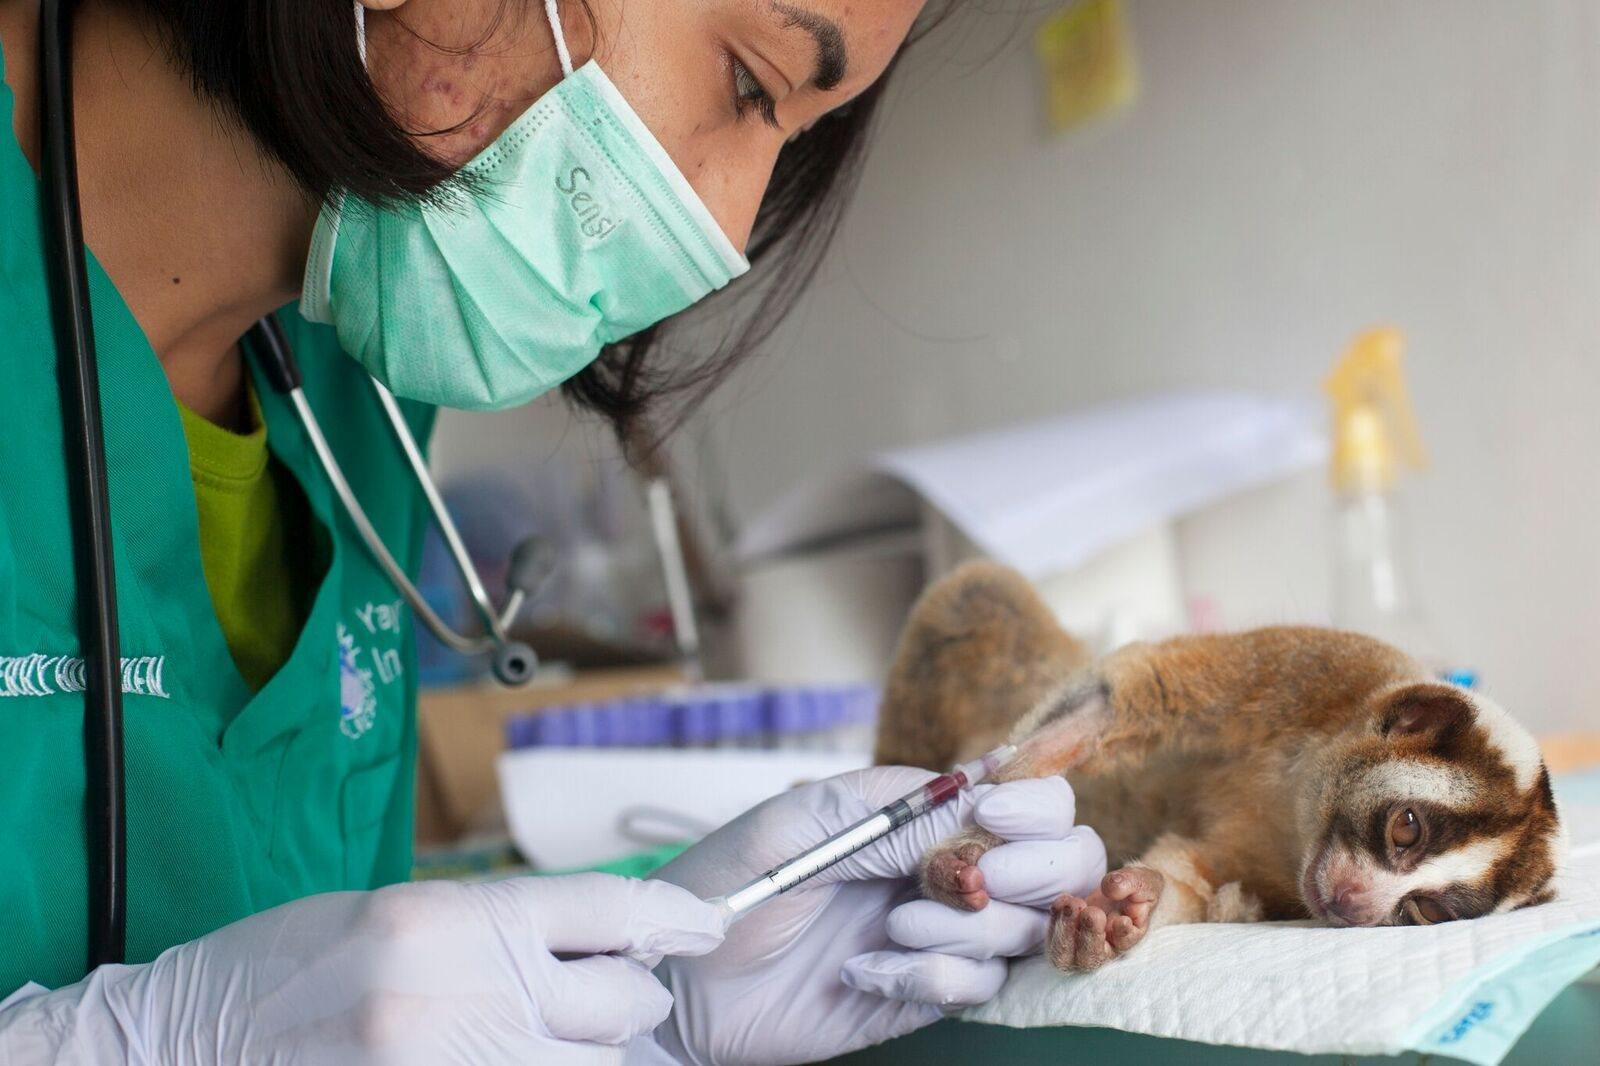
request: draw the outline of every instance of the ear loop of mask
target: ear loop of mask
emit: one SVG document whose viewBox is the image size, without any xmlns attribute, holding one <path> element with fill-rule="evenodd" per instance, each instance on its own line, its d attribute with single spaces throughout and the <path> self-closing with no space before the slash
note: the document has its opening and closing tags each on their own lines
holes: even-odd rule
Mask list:
<svg viewBox="0 0 1600 1066">
<path fill-rule="evenodd" d="M 364 70 L 367 66 L 366 30 L 365 25 L 365 6 L 359 2 L 354 2 L 354 12 L 356 28 L 356 40 L 358 53 Z"/>
<path fill-rule="evenodd" d="M 302 284 L 301 313 L 309 320 L 321 323 L 332 323 L 330 280 L 333 256 L 342 217 L 345 192 L 337 187 L 329 191 L 322 206 L 318 223 L 313 231 Z M 357 51 L 364 70 L 367 66 L 365 6 L 357 0 L 353 5 Z"/>
<path fill-rule="evenodd" d="M 558 0 L 545 0 L 544 5 L 548 20 L 550 24 L 561 68 L 564 76 L 570 76 L 573 72 L 573 65 L 565 37 L 558 9 Z"/>
</svg>

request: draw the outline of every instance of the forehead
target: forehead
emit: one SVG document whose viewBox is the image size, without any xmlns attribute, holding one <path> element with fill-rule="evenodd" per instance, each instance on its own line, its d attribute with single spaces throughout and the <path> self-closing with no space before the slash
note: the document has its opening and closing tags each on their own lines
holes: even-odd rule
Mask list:
<svg viewBox="0 0 1600 1066">
<path fill-rule="evenodd" d="M 1482 694 L 1450 689 L 1450 701 L 1460 708 L 1460 714 L 1437 725 L 1391 733 L 1396 710 L 1410 705 L 1409 693 L 1420 687 L 1406 682 L 1375 697 L 1376 710 L 1368 732 L 1352 753 L 1373 765 L 1362 773 L 1363 784 L 1377 792 L 1406 791 L 1456 806 L 1486 791 L 1514 797 L 1532 792 L 1544 771 L 1542 752 L 1532 735 L 1503 709 Z"/>
<path fill-rule="evenodd" d="M 1441 760 L 1385 757 L 1360 768 L 1351 781 L 1349 799 L 1367 805 L 1386 805 L 1394 802 L 1417 800 L 1446 809 L 1461 810 L 1475 806 L 1489 790 L 1489 783 L 1470 768 Z"/>
<path fill-rule="evenodd" d="M 1484 842 L 1508 836 L 1521 821 L 1520 806 L 1509 793 L 1500 795 L 1468 769 L 1432 761 L 1392 758 L 1359 765 L 1346 779 L 1330 810 L 1330 834 L 1352 850 L 1368 853 L 1377 861 L 1411 870 L 1425 865 L 1435 872 L 1456 879 L 1484 872 L 1500 853 L 1500 847 L 1488 847 Z M 1390 835 L 1393 819 L 1408 809 L 1419 819 L 1420 846 L 1392 863 Z M 1453 856 L 1447 864 L 1440 864 L 1445 855 Z"/>
<path fill-rule="evenodd" d="M 1428 851 L 1435 854 L 1463 843 L 1508 833 L 1527 819 L 1534 798 L 1532 786 L 1521 788 L 1524 774 L 1493 755 L 1473 757 L 1394 745 L 1375 737 L 1354 748 L 1346 758 L 1332 805 L 1334 832 L 1375 849 L 1386 849 L 1391 814 L 1410 808 L 1425 822 Z M 1543 770 L 1536 764 L 1530 777 L 1536 778 Z"/>
<path fill-rule="evenodd" d="M 1497 705 L 1485 698 L 1476 696 L 1471 699 L 1474 711 L 1473 730 L 1481 740 L 1486 755 L 1496 758 L 1511 771 L 1516 790 L 1524 792 L 1534 788 L 1539 774 L 1543 771 L 1542 753 L 1537 742 L 1525 728 Z"/>
</svg>

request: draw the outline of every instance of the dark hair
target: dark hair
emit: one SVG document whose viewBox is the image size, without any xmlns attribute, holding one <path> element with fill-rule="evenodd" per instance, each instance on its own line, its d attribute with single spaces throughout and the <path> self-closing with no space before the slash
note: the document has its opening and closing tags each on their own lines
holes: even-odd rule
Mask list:
<svg viewBox="0 0 1600 1066">
<path fill-rule="evenodd" d="M 195 88 L 233 114 L 306 190 L 318 198 L 339 187 L 375 203 L 430 198 L 450 189 L 455 169 L 424 151 L 414 138 L 423 131 L 407 131 L 392 119 L 365 72 L 356 48 L 351 0 L 131 0 L 156 18 L 178 62 L 189 71 Z M 872 121 L 894 63 L 876 83 L 784 145 L 747 244 L 752 273 L 729 288 L 729 298 L 747 306 L 729 340 L 704 358 L 660 355 L 670 320 L 607 347 L 596 361 L 562 386 L 568 402 L 609 419 L 621 440 L 636 449 L 678 422 L 772 332 L 814 275 L 858 180 Z M 670 410 L 646 428 L 645 417 L 671 399 Z M 941 16 L 925 18 L 916 36 Z"/>
<path fill-rule="evenodd" d="M 339 187 L 378 203 L 426 198 L 447 185 L 456 168 L 428 154 L 390 115 L 363 67 L 357 48 L 353 3 L 348 0 L 130 0 L 155 18 L 177 62 L 189 72 L 194 88 L 236 117 L 301 186 L 318 198 Z"/>
</svg>

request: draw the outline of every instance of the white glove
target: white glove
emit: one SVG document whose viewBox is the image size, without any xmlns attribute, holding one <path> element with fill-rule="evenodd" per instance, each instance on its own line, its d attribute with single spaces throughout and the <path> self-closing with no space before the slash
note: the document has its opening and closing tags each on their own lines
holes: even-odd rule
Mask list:
<svg viewBox="0 0 1600 1066">
<path fill-rule="evenodd" d="M 0 1010 L 0 1063 L 159 1063 L 170 1066 L 252 1063 L 552 1064 L 620 1063 L 627 1042 L 661 1022 L 672 999 L 642 964 L 620 954 L 644 955 L 708 952 L 722 940 L 722 919 L 716 910 L 673 885 L 592 874 L 471 885 L 431 882 L 308 897 L 255 915 L 169 950 L 147 965 L 101 967 L 76 985 L 22 999 Z"/>
<path fill-rule="evenodd" d="M 1038 952 L 1048 928 L 1047 904 L 1064 891 L 1080 895 L 1095 887 L 1105 872 L 1105 849 L 1091 829 L 1073 827 L 1073 794 L 1064 779 L 1052 778 L 978 787 L 752 912 L 732 927 L 722 948 L 699 959 L 668 959 L 655 971 L 673 992 L 677 1007 L 651 1040 L 636 1043 L 629 1062 L 792 1063 L 829 1058 L 922 1028 L 950 1010 L 986 1001 L 998 992 L 1007 974 L 1006 957 Z M 655 875 L 705 897 L 724 894 L 923 783 L 934 775 L 903 767 L 880 767 L 818 782 L 775 797 L 713 833 Z M 964 912 L 922 899 L 910 880 L 927 848 L 975 822 L 1011 841 L 988 852 L 979 863 L 993 901 L 980 912 Z"/>
</svg>

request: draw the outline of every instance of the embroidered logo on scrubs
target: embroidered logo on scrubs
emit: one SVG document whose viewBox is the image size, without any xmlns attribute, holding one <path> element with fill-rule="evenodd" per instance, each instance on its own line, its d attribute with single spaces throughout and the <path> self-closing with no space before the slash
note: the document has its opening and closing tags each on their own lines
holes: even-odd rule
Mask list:
<svg viewBox="0 0 1600 1066">
<path fill-rule="evenodd" d="M 340 729 L 348 737 L 355 739 L 363 735 L 372 727 L 377 711 L 376 687 L 371 671 L 360 666 L 358 659 L 360 653 L 353 636 L 343 623 L 339 623 L 337 629 L 339 646 L 340 688 Z"/>
<path fill-rule="evenodd" d="M 20 656 L 0 655 L 0 698 L 27 696 L 49 696 L 58 693 L 81 693 L 87 688 L 87 666 L 82 657 L 34 653 Z M 121 658 L 121 687 L 124 694 L 170 698 L 164 684 L 165 656 L 141 656 Z"/>
</svg>

